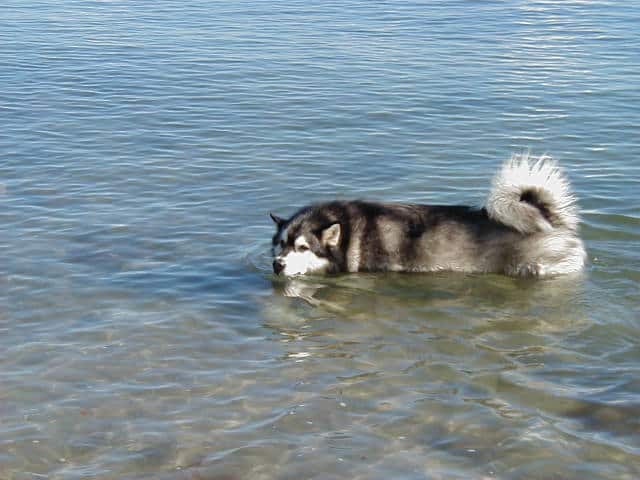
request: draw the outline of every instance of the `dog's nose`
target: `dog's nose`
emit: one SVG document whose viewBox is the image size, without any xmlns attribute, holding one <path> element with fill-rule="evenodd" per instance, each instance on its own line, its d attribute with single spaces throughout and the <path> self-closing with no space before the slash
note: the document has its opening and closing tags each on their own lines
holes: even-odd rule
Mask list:
<svg viewBox="0 0 640 480">
<path fill-rule="evenodd" d="M 277 259 L 273 261 L 273 269 L 275 274 L 280 274 L 283 270 L 285 265 L 284 264 L 281 259 Z"/>
</svg>

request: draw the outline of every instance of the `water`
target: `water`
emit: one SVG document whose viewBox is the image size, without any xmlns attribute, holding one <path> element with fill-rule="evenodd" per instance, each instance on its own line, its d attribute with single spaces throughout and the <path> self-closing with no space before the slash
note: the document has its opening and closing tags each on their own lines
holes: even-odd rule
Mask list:
<svg viewBox="0 0 640 480">
<path fill-rule="evenodd" d="M 634 479 L 640 477 L 640 208 L 637 194 L 640 183 L 640 8 L 633 2 L 462 1 L 406 2 L 229 2 L 13 1 L 3 3 L 0 32 L 0 479 L 297 479 L 304 478 L 421 479 Z M 481 204 L 493 171 L 510 153 L 552 153 L 567 168 L 584 210 L 583 232 L 591 261 L 584 277 L 530 281 L 491 276 L 439 275 L 359 275 L 280 281 L 270 275 L 268 249 L 273 228 L 267 212 L 287 215 L 308 202 L 338 198 Z"/>
</svg>

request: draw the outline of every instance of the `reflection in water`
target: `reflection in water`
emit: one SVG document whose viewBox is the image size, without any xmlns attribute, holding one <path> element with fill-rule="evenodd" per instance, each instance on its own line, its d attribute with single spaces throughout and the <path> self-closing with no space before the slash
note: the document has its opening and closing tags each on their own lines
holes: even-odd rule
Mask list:
<svg viewBox="0 0 640 480">
<path fill-rule="evenodd" d="M 542 280 L 516 279 L 501 276 L 448 274 L 419 275 L 387 274 L 273 279 L 274 296 L 265 305 L 266 326 L 278 334 L 277 338 L 284 344 L 299 386 L 321 385 L 320 394 L 305 398 L 309 408 L 325 409 L 322 398 L 333 398 L 335 408 L 363 408 L 380 419 L 380 426 L 370 422 L 371 435 L 388 439 L 387 447 L 380 447 L 379 454 L 388 461 L 396 456 L 404 443 L 430 445 L 415 452 L 446 465 L 454 458 L 499 465 L 501 469 L 516 458 L 500 460 L 506 448 L 521 452 L 530 464 L 549 458 L 542 471 L 550 474 L 568 452 L 556 453 L 548 442 L 566 442 L 591 430 L 601 430 L 603 418 L 613 418 L 637 426 L 635 407 L 619 407 L 598 396 L 602 392 L 574 384 L 584 366 L 575 338 L 595 325 L 585 310 L 584 277 L 565 277 Z M 603 460 L 612 455 L 630 455 L 630 428 L 607 428 L 607 434 L 620 436 L 620 450 L 613 449 L 614 441 L 594 447 L 590 458 Z M 360 422 L 353 419 L 345 435 L 359 431 Z M 352 440 L 346 447 L 353 456 L 359 449 Z"/>
<path fill-rule="evenodd" d="M 556 331 L 576 325 L 582 317 L 583 291 L 583 276 L 569 276 L 540 280 L 511 278 L 497 275 L 467 275 L 456 273 L 417 274 L 364 274 L 316 277 L 272 278 L 272 285 L 275 293 L 287 298 L 300 299 L 317 310 L 307 310 L 310 319 L 322 311 L 338 314 L 344 319 L 369 321 L 373 324 L 383 319 L 398 319 L 413 320 L 419 323 L 441 325 L 443 316 L 452 317 L 461 310 L 466 312 L 465 318 L 451 318 L 453 324 L 466 329 L 472 327 L 483 328 L 482 319 L 513 323 L 524 322 L 527 329 L 544 327 Z M 289 303 L 293 317 L 300 318 L 300 310 Z"/>
</svg>

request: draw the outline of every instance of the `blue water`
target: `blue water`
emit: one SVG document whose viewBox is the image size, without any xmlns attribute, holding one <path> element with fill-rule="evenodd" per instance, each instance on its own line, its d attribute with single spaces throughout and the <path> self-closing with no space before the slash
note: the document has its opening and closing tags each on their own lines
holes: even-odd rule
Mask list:
<svg viewBox="0 0 640 480">
<path fill-rule="evenodd" d="M 592 1 L 272 2 L 8 0 L 0 9 L 0 478 L 5 479 L 245 479 L 357 478 L 368 479 L 635 479 L 640 477 L 640 108 L 640 6 L 635 2 Z M 489 275 L 355 275 L 281 282 L 272 278 L 268 248 L 273 229 L 267 212 L 287 215 L 309 202 L 339 198 L 474 204 L 483 202 L 493 170 L 514 152 L 551 153 L 566 168 L 584 210 L 582 232 L 591 260 L 583 278 L 524 281 Z"/>
</svg>

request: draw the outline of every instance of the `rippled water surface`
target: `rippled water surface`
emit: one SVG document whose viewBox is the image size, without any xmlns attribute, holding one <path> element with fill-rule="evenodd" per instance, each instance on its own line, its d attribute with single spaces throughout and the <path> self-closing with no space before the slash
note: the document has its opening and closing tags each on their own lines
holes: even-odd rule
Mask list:
<svg viewBox="0 0 640 480">
<path fill-rule="evenodd" d="M 426 479 L 640 479 L 640 9 L 636 2 L 591 1 L 275 2 L 8 0 L 0 16 L 0 476 L 4 479 Z M 580 198 L 590 262 L 584 277 L 528 281 L 492 276 L 438 275 L 358 275 L 278 281 L 269 271 L 270 210 L 285 216 L 308 202 L 338 198 L 481 204 L 493 170 L 513 152 L 552 153 L 566 168 Z"/>
</svg>

